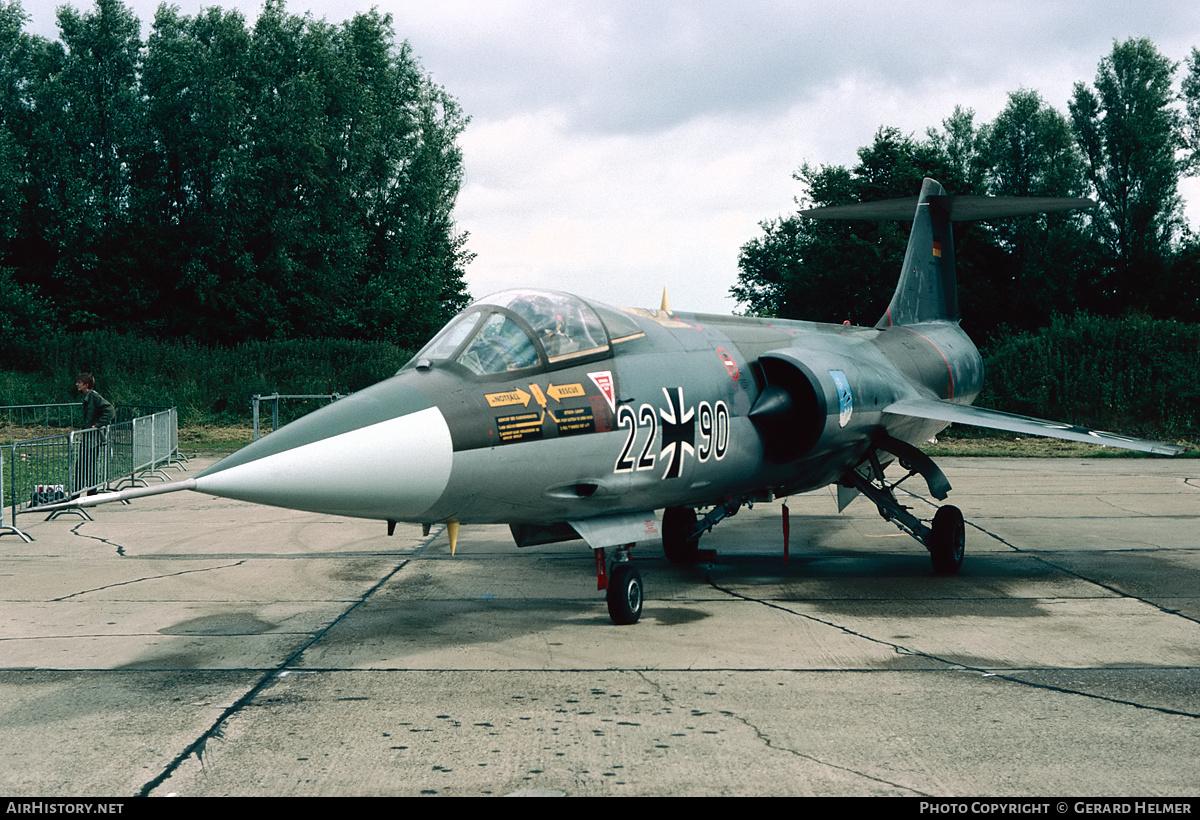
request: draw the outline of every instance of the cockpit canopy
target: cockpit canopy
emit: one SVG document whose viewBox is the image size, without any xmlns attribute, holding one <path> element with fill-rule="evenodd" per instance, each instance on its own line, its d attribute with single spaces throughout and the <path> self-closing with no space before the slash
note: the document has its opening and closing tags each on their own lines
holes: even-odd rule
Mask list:
<svg viewBox="0 0 1200 820">
<path fill-rule="evenodd" d="M 484 376 L 539 369 L 552 369 L 585 360 L 600 359 L 612 355 L 612 346 L 643 336 L 641 329 L 631 317 L 621 311 L 562 292 L 535 290 L 512 290 L 498 293 L 476 302 L 446 325 L 405 367 L 425 368 L 436 362 L 452 362 L 479 376 Z"/>
</svg>

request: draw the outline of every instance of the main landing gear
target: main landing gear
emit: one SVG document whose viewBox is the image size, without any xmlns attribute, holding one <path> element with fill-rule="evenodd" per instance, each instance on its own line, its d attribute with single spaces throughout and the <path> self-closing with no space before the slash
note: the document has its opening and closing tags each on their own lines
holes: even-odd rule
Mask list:
<svg viewBox="0 0 1200 820">
<path fill-rule="evenodd" d="M 701 532 L 698 526 L 698 516 L 695 510 L 687 507 L 672 507 L 664 510 L 662 522 L 662 543 L 665 556 L 673 564 L 689 564 L 696 563 L 698 555 L 698 543 Z"/>
<path fill-rule="evenodd" d="M 662 541 L 664 553 L 671 563 L 685 565 L 699 562 L 702 556 L 697 544 L 702 534 L 709 531 L 719 522 L 736 514 L 744 502 L 753 504 L 749 498 L 746 502 L 730 500 L 715 506 L 701 518 L 694 509 L 685 507 L 674 507 L 664 510 L 662 525 Z"/>
<path fill-rule="evenodd" d="M 934 571 L 939 574 L 953 574 L 959 572 L 965 552 L 965 524 L 961 511 L 951 504 L 939 508 L 929 527 L 910 512 L 910 508 L 899 503 L 894 494 L 895 487 L 908 478 L 918 474 L 925 478 L 930 494 L 938 500 L 945 500 L 951 487 L 945 476 L 929 457 L 912 445 L 883 434 L 876 439 L 864 465 L 843 475 L 839 489 L 848 487 L 865 495 L 876 505 L 880 515 L 914 537 L 929 550 Z M 909 471 L 907 475 L 892 484 L 886 482 L 878 455 L 878 449 L 895 455 L 901 466 Z"/>
<path fill-rule="evenodd" d="M 925 542 L 930 554 L 934 570 L 939 574 L 954 574 L 958 572 L 963 560 L 965 548 L 965 525 L 961 511 L 953 505 L 947 505 L 940 508 L 934 516 L 930 533 Z"/>
<path fill-rule="evenodd" d="M 928 549 L 935 574 L 956 574 L 962 566 L 965 549 L 965 521 L 957 506 L 945 505 L 938 509 L 931 523 L 927 525 L 897 500 L 894 490 L 900 483 L 917 474 L 925 478 L 931 496 L 944 501 L 951 488 L 944 474 L 929 457 L 912 445 L 883 433 L 876 437 L 864 463 L 842 476 L 838 486 L 839 503 L 842 508 L 858 493 L 865 495 L 876 505 L 881 516 L 912 536 Z M 758 496 L 726 501 L 713 507 L 702 517 L 691 507 L 672 507 L 664 510 L 661 527 L 664 554 L 672 564 L 695 564 L 708 552 L 698 549 L 699 538 L 724 519 L 737 513 L 743 504 L 752 506 Z M 607 579 L 607 600 L 610 616 L 615 624 L 633 624 L 640 618 L 643 596 L 640 573 L 627 561 L 630 545 L 619 549 Z M 885 479 L 879 451 L 893 455 L 908 474 L 890 485 Z M 604 589 L 604 552 L 596 550 L 598 576 Z M 787 540 L 785 516 L 785 561 Z"/>
<path fill-rule="evenodd" d="M 641 574 L 630 561 L 629 553 L 634 544 L 629 544 L 616 549 L 610 566 L 603 548 L 595 550 L 598 589 L 605 590 L 608 611 L 614 624 L 627 625 L 636 623 L 642 614 L 644 591 Z M 669 560 L 676 564 L 692 564 L 700 561 L 703 554 L 698 548 L 699 537 L 721 520 L 735 514 L 742 506 L 742 501 L 728 501 L 715 507 L 701 518 L 693 508 L 679 507 L 667 508 L 664 512 L 661 527 L 664 551 Z"/>
</svg>

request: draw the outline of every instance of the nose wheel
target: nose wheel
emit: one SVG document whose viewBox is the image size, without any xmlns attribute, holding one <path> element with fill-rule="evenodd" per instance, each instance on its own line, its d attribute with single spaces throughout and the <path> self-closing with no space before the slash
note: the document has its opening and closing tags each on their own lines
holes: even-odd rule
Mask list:
<svg viewBox="0 0 1200 820">
<path fill-rule="evenodd" d="M 611 572 L 606 593 L 606 601 L 611 620 L 618 625 L 628 625 L 636 623 L 641 616 L 643 605 L 643 587 L 640 572 L 630 562 L 616 563 Z"/>
</svg>

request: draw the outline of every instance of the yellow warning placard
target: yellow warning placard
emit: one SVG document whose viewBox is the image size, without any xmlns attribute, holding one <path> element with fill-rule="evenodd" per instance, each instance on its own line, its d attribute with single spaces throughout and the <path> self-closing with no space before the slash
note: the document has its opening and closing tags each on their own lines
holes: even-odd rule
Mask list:
<svg viewBox="0 0 1200 820">
<path fill-rule="evenodd" d="M 570 398 L 583 397 L 586 395 L 583 385 L 578 383 L 562 385 L 555 385 L 551 383 L 546 390 L 546 395 L 561 403 L 565 399 Z"/>
<path fill-rule="evenodd" d="M 519 388 L 512 389 L 514 390 L 504 392 L 485 394 L 485 397 L 490 407 L 495 407 L 515 405 L 527 406 L 531 397 L 529 393 Z"/>
</svg>

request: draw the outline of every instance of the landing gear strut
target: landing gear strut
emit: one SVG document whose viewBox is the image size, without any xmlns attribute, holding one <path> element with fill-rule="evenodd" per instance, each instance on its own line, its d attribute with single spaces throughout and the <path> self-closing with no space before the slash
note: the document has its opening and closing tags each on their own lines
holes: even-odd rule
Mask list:
<svg viewBox="0 0 1200 820">
<path fill-rule="evenodd" d="M 959 572 L 965 552 L 965 526 L 962 512 L 954 505 L 946 505 L 938 509 L 930 527 L 910 512 L 910 508 L 898 502 L 893 489 L 906 479 L 918 474 L 925 478 L 930 494 L 939 500 L 945 500 L 951 487 L 945 476 L 929 457 L 911 445 L 884 434 L 875 439 L 875 447 L 867 453 L 867 463 L 858 469 L 849 471 L 842 477 L 842 484 L 860 492 L 875 503 L 881 516 L 912 536 L 929 550 L 934 571 L 939 574 L 953 574 Z M 886 482 L 876 450 L 883 450 L 896 456 L 901 466 L 910 471 L 907 475 L 892 484 Z"/>
</svg>

